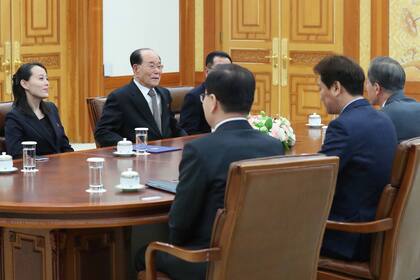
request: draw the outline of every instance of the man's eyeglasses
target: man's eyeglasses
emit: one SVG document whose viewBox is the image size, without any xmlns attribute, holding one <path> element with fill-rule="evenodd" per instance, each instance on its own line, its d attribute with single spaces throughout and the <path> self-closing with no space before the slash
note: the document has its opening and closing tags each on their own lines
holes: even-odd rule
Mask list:
<svg viewBox="0 0 420 280">
<path fill-rule="evenodd" d="M 209 95 L 209 93 L 203 92 L 205 93 L 201 93 L 200 96 L 200 101 L 203 102 L 204 102 L 204 99 L 206 95 Z"/>
<path fill-rule="evenodd" d="M 145 66 L 147 69 L 152 70 L 156 69 L 160 71 L 162 71 L 164 67 L 164 65 L 160 64 L 155 64 L 151 63 L 149 64 L 145 64 Z"/>
</svg>

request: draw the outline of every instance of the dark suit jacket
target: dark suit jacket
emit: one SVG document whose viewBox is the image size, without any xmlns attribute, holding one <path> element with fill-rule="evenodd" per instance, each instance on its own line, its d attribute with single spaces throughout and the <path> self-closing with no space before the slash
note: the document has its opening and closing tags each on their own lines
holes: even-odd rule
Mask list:
<svg viewBox="0 0 420 280">
<path fill-rule="evenodd" d="M 156 93 L 161 97 L 162 113 L 161 119 L 162 123 L 162 134 L 159 130 L 146 100 L 139 89 L 133 81 L 123 87 L 116 90 L 109 95 L 105 104 L 102 115 L 97 125 L 95 132 L 95 140 L 102 146 L 110 146 L 115 145 L 125 137 L 135 143 L 135 134 L 134 129 L 138 127 L 149 127 L 148 136 L 148 140 L 156 140 L 164 138 L 168 138 L 186 135 L 184 131 L 179 128 L 170 107 L 172 99 L 168 90 L 160 87 L 155 88 Z"/>
<path fill-rule="evenodd" d="M 184 148 L 180 169 L 179 182 L 176 195 L 169 214 L 170 243 L 189 248 L 204 248 L 209 246 L 212 228 L 217 209 L 224 207 L 225 186 L 230 163 L 240 160 L 261 157 L 279 155 L 284 153 L 282 145 L 280 141 L 251 128 L 247 121 L 238 120 L 224 123 L 212 134 L 190 142 Z M 156 260 L 158 269 L 168 273 L 172 279 L 205 279 L 206 263 L 195 264 L 187 263 L 166 254 L 160 254 Z"/>
<path fill-rule="evenodd" d="M 420 103 L 416 102 L 416 100 L 409 98 L 404 95 L 403 91 L 395 93 L 389 97 L 384 106 L 381 110 L 387 114 L 390 118 L 394 124 L 397 134 L 398 142 L 400 142 L 411 138 L 420 136 Z"/>
<path fill-rule="evenodd" d="M 392 163 L 397 143 L 395 130 L 391 121 L 384 113 L 375 110 L 364 98 L 353 102 L 347 106 L 337 119 L 330 122 L 326 134 L 325 141 L 320 152 L 330 156 L 338 156 L 340 160 L 336 189 L 329 219 L 337 221 L 368 221 L 374 219 L 376 210 L 380 196 L 385 185 L 389 183 Z M 321 254 L 346 259 L 360 260 L 369 258 L 370 235 L 352 234 L 328 230 L 325 234 Z"/>
<path fill-rule="evenodd" d="M 15 107 L 6 115 L 5 124 L 6 152 L 14 157 L 22 157 L 22 141 L 37 141 L 36 151 L 38 155 L 52 154 L 57 153 L 73 151 L 60 120 L 57 108 L 53 103 L 48 102 L 44 102 L 49 109 L 49 112 L 44 112 L 54 131 L 55 137 L 51 138 L 47 131 L 35 114 L 29 114 L 25 113 L 20 109 Z"/>
<path fill-rule="evenodd" d="M 180 115 L 180 126 L 190 135 L 194 134 L 207 133 L 211 131 L 211 129 L 205 118 L 201 100 L 199 95 L 205 92 L 205 84 L 203 83 L 192 90 L 185 96 L 183 104 Z"/>
</svg>

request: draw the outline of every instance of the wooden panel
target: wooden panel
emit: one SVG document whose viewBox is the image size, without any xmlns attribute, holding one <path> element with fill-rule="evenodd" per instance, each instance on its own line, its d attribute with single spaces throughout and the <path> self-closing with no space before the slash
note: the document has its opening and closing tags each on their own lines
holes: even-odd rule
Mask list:
<svg viewBox="0 0 420 280">
<path fill-rule="evenodd" d="M 4 278 L 10 280 L 24 280 L 29 279 L 38 280 L 50 280 L 57 279 L 57 271 L 56 262 L 52 261 L 52 256 L 56 254 L 57 245 L 53 234 L 48 230 L 12 229 L 3 229 L 4 266 L 5 264 Z"/>
<path fill-rule="evenodd" d="M 0 1 L 0 54 L 1 56 L 0 65 L 8 60 L 11 61 L 11 53 L 6 54 L 6 49 L 5 47 L 6 43 L 10 43 L 12 39 L 11 36 L 11 30 L 10 26 L 11 14 L 10 9 L 11 1 Z M 7 101 L 12 100 L 11 85 L 11 67 L 1 67 L 0 76 L 1 87 L 0 90 L 0 101 Z M 6 84 L 7 86 L 7 92 L 6 89 Z M 8 71 L 8 73 L 5 72 Z"/>
<path fill-rule="evenodd" d="M 328 115 L 324 107 L 321 103 L 319 95 L 319 91 L 315 75 L 290 75 L 290 94 L 291 118 L 296 122 L 305 122 L 307 119 L 309 114 L 316 112 L 320 113 L 323 119 L 327 118 Z"/>
<path fill-rule="evenodd" d="M 325 57 L 332 54 L 332 52 L 323 52 L 317 51 L 319 52 L 309 51 L 290 51 L 289 57 L 292 59 L 290 63 L 292 65 L 301 65 L 313 67 L 314 66 Z"/>
<path fill-rule="evenodd" d="M 290 25 L 290 42 L 300 42 L 327 43 L 333 43 L 335 39 L 333 30 L 334 18 L 334 7 L 333 0 L 319 0 L 315 1 L 311 0 L 294 0 L 296 1 L 291 1 L 290 12 L 292 22 Z"/>
<path fill-rule="evenodd" d="M 268 57 L 270 54 L 270 50 L 266 49 L 267 50 L 261 49 L 256 50 L 250 49 L 232 49 L 231 52 L 231 56 L 232 60 L 236 63 L 270 63 L 270 59 Z"/>
<path fill-rule="evenodd" d="M 22 55 L 22 63 L 38 62 L 42 63 L 47 69 L 59 69 L 61 65 L 60 54 L 61 53 L 46 53 L 42 54 L 26 54 Z"/>
<path fill-rule="evenodd" d="M 45 278 L 46 261 L 45 246 L 45 241 L 43 236 L 29 235 L 16 232 L 10 232 L 9 240 L 13 249 L 12 251 L 13 267 L 13 279 L 26 279 L 41 280 Z M 25 269 L 22 269 L 21 264 L 25 263 Z"/>
<path fill-rule="evenodd" d="M 216 26 L 217 20 L 215 19 L 216 13 L 216 1 L 212 0 L 204 0 L 204 30 L 203 34 L 205 34 L 204 39 L 204 56 L 205 56 L 210 52 L 216 49 Z"/>
<path fill-rule="evenodd" d="M 180 8 L 180 50 L 180 71 L 179 75 L 180 79 L 180 85 L 193 85 L 194 83 L 195 61 L 194 63 L 195 54 L 195 7 L 194 0 L 179 0 Z"/>
<path fill-rule="evenodd" d="M 102 14 L 102 0 L 91 0 L 89 1 L 81 0 L 68 1 L 68 34 L 69 38 L 68 45 L 68 55 L 66 58 L 68 62 L 69 75 L 72 79 L 68 87 L 69 93 L 68 98 L 62 101 L 69 106 L 73 106 L 73 111 L 68 120 L 73 127 L 65 126 L 66 132 L 70 129 L 68 133 L 72 135 L 72 141 L 83 142 L 93 141 L 89 123 L 86 101 L 87 97 L 103 95 L 103 54 L 102 49 L 103 45 Z"/>
<path fill-rule="evenodd" d="M 270 106 L 271 102 L 271 73 L 266 73 L 260 72 L 255 75 L 256 83 L 256 90 L 254 99 L 254 103 L 252 109 L 252 113 L 258 114 L 262 111 L 265 111 L 269 116 L 273 113 Z"/>
<path fill-rule="evenodd" d="M 377 0 L 371 0 L 372 19 L 371 46 L 371 57 L 384 56 L 388 55 L 389 51 L 389 44 L 388 40 L 389 32 L 389 1 Z"/>
<path fill-rule="evenodd" d="M 344 1 L 344 26 L 345 42 L 343 46 L 343 54 L 347 56 L 352 57 L 355 61 L 359 61 L 360 52 L 359 50 L 360 46 L 359 42 L 360 30 L 359 26 L 360 24 L 360 0 L 354 0 L 350 1 Z"/>
<path fill-rule="evenodd" d="M 46 44 L 51 45 L 60 43 L 60 0 L 39 0 L 35 1 L 31 0 L 22 0 L 23 7 L 19 9 L 21 22 L 20 41 L 21 45 L 24 46 L 36 45 L 38 46 Z"/>
<path fill-rule="evenodd" d="M 231 11 L 232 15 L 232 21 L 236 24 L 232 24 L 231 38 L 237 40 L 251 40 L 255 39 L 262 40 L 271 40 L 271 20 L 270 16 L 271 12 L 271 1 L 267 0 L 231 0 L 232 7 Z"/>
<path fill-rule="evenodd" d="M 127 270 L 129 266 L 128 256 L 130 251 L 128 244 L 125 240 L 129 240 L 123 228 L 118 228 L 114 229 L 73 230 L 63 231 L 61 239 L 66 242 L 60 254 L 63 258 L 64 268 L 66 279 L 93 279 L 110 280 L 127 279 Z"/>
<path fill-rule="evenodd" d="M 48 100 L 53 102 L 58 107 L 63 107 L 64 104 L 61 104 L 60 94 L 61 86 L 61 77 L 53 76 L 49 76 L 49 84 L 50 82 L 49 91 L 49 95 Z"/>
</svg>

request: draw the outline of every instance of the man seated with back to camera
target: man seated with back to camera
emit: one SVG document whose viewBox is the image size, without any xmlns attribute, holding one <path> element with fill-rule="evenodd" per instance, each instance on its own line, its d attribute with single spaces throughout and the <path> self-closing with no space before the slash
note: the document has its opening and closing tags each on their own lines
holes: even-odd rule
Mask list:
<svg viewBox="0 0 420 280">
<path fill-rule="evenodd" d="M 411 138 L 420 136 L 420 104 L 415 100 L 404 95 L 404 88 L 406 76 L 403 67 L 395 60 L 389 57 L 378 57 L 371 61 L 368 72 L 366 84 L 367 93 L 367 97 L 372 105 L 378 105 L 382 107 L 379 109 L 389 116 L 395 127 L 397 135 L 398 143 Z"/>
<path fill-rule="evenodd" d="M 170 93 L 167 89 L 158 86 L 159 84 L 163 67 L 160 56 L 153 50 L 148 48 L 134 50 L 130 57 L 130 61 L 134 76 L 132 81 L 128 84 L 112 92 L 107 98 L 102 115 L 96 127 L 95 134 L 95 140 L 102 146 L 109 146 L 116 145 L 118 141 L 126 138 L 135 143 L 135 128 L 140 127 L 146 127 L 149 129 L 148 134 L 148 140 L 155 140 L 187 135 L 178 125 L 170 106 L 172 101 Z"/>
<path fill-rule="evenodd" d="M 209 248 L 213 223 L 217 210 L 224 207 L 225 188 L 229 167 L 232 162 L 240 160 L 284 154 L 282 143 L 278 140 L 253 129 L 246 119 L 250 111 L 254 99 L 255 79 L 250 71 L 238 65 L 232 64 L 221 64 L 214 67 L 206 79 L 206 91 L 202 96 L 203 108 L 206 119 L 212 128 L 213 133 L 192 141 L 185 145 L 179 169 L 179 182 L 176 195 L 169 214 L 169 243 L 191 249 Z M 173 279 L 205 279 L 207 263 L 189 263 L 165 253 L 157 252 L 155 259 L 157 269 L 167 274 Z M 138 271 L 144 270 L 144 259 L 145 247 L 138 252 L 136 259 L 136 267 Z"/>
<path fill-rule="evenodd" d="M 334 55 L 324 58 L 314 68 L 314 72 L 319 76 L 318 81 L 321 100 L 324 104 L 329 114 L 339 114 L 337 118 L 329 123 L 326 133 L 325 140 L 320 152 L 330 156 L 336 156 L 340 158 L 336 189 L 329 217 L 329 220 L 349 222 L 362 222 L 374 220 L 376 211 L 382 191 L 390 181 L 391 169 L 397 144 L 396 133 L 391 120 L 382 112 L 375 110 L 363 96 L 363 89 L 365 76 L 361 67 L 347 57 Z M 349 233 L 330 230 L 326 230 L 320 255 L 347 260 L 364 261 L 369 258 L 370 244 L 370 234 Z"/>
</svg>

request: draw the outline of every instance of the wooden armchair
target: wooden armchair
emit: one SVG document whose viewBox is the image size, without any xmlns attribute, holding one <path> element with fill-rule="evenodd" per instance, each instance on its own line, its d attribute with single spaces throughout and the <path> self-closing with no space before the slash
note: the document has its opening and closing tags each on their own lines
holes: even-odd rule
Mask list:
<svg viewBox="0 0 420 280">
<path fill-rule="evenodd" d="M 11 111 L 13 103 L 12 101 L 8 102 L 0 102 L 0 153 L 6 151 L 5 140 L 5 130 L 4 132 L 5 124 L 5 118 L 7 113 Z"/>
<path fill-rule="evenodd" d="M 87 98 L 88 111 L 89 115 L 89 119 L 91 127 L 93 133 L 94 135 L 95 131 L 97 123 L 101 117 L 106 100 L 106 97 L 89 97 L 91 98 Z"/>
<path fill-rule="evenodd" d="M 363 223 L 346 223 L 327 221 L 327 228 L 341 231 L 365 233 L 373 233 L 370 260 L 369 262 L 349 262 L 327 258 L 321 256 L 319 264 L 318 279 L 323 280 L 377 279 L 382 280 L 417 279 L 420 275 L 420 220 L 419 216 L 420 194 L 420 137 L 402 142 L 398 147 L 392 170 L 391 183 L 384 188 L 378 207 L 375 221 Z"/>
<path fill-rule="evenodd" d="M 94 134 L 96 127 L 97 123 L 101 117 L 102 113 L 107 97 L 91 97 L 86 100 L 87 101 L 89 117 L 90 124 L 93 134 Z M 175 114 L 175 118 L 179 121 L 180 113 L 185 96 L 189 91 L 193 89 L 193 87 L 184 86 L 182 87 L 177 87 L 167 88 L 170 92 L 172 100 L 171 109 L 174 114 Z M 0 116 L 0 125 L 1 123 L 1 114 Z M 99 147 L 98 142 L 97 145 Z"/>
<path fill-rule="evenodd" d="M 156 251 L 163 251 L 190 262 L 198 262 L 209 261 L 207 279 L 265 279 L 315 279 L 319 252 L 326 221 L 332 201 L 338 168 L 338 158 L 319 155 L 306 156 L 276 157 L 242 161 L 231 164 L 227 182 L 224 209 L 219 209 L 213 226 L 212 239 L 209 249 L 190 251 L 166 243 L 154 242 L 148 246 L 146 254 L 146 272 L 139 272 L 139 279 L 156 280 L 154 257 Z M 164 275 L 159 273 L 157 279 L 169 279 Z"/>
</svg>

